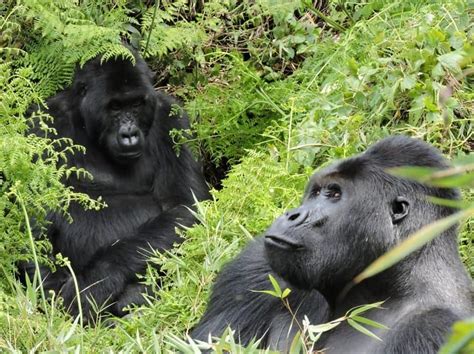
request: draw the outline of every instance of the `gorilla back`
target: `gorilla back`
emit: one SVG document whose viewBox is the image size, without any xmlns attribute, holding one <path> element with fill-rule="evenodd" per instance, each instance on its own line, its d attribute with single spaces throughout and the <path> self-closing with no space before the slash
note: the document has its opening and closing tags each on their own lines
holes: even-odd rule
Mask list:
<svg viewBox="0 0 474 354">
<path fill-rule="evenodd" d="M 263 276 L 259 273 L 269 268 L 295 288 L 293 296 L 309 291 L 322 293 L 329 307 L 329 316 L 325 318 L 326 306 L 313 295 L 314 304 L 299 306 L 308 311 L 310 320 L 320 317 L 323 323 L 340 317 L 353 307 L 385 300 L 384 310 L 373 310 L 367 313 L 368 318 L 386 325 L 388 330 L 377 329 L 373 331 L 384 341 L 380 342 L 355 330 L 345 322 L 322 336 L 317 345 L 331 353 L 435 353 L 440 347 L 454 321 L 472 314 L 472 283 L 465 271 L 459 257 L 457 246 L 457 231 L 455 226 L 387 270 L 353 287 L 348 293 L 344 291 L 348 283 L 374 260 L 427 224 L 454 213 L 455 209 L 433 204 L 426 199 L 428 195 L 455 200 L 460 196 L 457 190 L 431 187 L 388 174 L 386 169 L 399 166 L 424 166 L 444 169 L 449 166 L 437 150 L 423 142 L 402 136 L 386 138 L 369 148 L 365 153 L 339 162 L 314 174 L 307 187 L 301 206 L 280 216 L 257 242 L 263 243 L 262 252 L 254 257 L 269 266 L 245 270 L 246 286 L 250 289 L 255 289 L 252 279 Z M 221 334 L 214 332 L 215 324 L 226 314 L 212 315 L 226 294 L 221 292 L 219 285 L 236 277 L 225 270 L 217 282 L 207 311 L 194 333 L 196 338 L 205 339 L 208 333 Z M 235 317 L 226 324 L 237 329 L 248 319 Z M 243 267 L 240 255 L 231 267 L 235 271 Z M 273 331 L 274 320 L 259 325 Z M 261 309 L 272 299 L 259 298 Z M 290 324 L 280 320 L 279 326 L 286 329 Z M 234 308 L 226 311 L 244 312 Z M 242 302 L 233 305 L 244 307 Z"/>
<path fill-rule="evenodd" d="M 181 240 L 175 233 L 176 226 L 191 226 L 195 221 L 189 209 L 194 203 L 194 198 L 201 200 L 208 197 L 208 189 L 203 177 L 200 164 L 195 161 L 186 146 L 181 146 L 177 155 L 170 134 L 171 129 L 187 129 L 189 125 L 187 117 L 172 98 L 153 89 L 151 72 L 143 60 L 136 55 L 136 66 L 126 60 L 117 59 L 102 63 L 96 58 L 77 71 L 72 86 L 48 100 L 48 112 L 53 116 L 57 137 L 70 137 L 76 143 L 86 147 L 85 154 L 77 153 L 68 157 L 68 164 L 84 168 L 92 174 L 93 180 L 71 178 L 66 181 L 72 187 L 93 197 L 101 196 L 108 206 L 100 211 L 85 211 L 78 205 L 72 204 L 69 211 L 74 221 L 69 224 L 60 214 L 50 213 L 47 234 L 53 245 L 53 251 L 68 257 L 77 276 L 82 293 L 82 307 L 87 318 L 93 315 L 88 298 L 100 306 L 107 306 L 109 312 L 120 316 L 125 305 L 144 301 L 140 294 L 145 288 L 138 283 L 136 274 L 145 272 L 147 255 L 153 250 L 166 250 Z M 76 314 L 78 309 L 71 277 L 62 269 L 53 274 L 43 267 L 44 284 L 46 288 L 60 291 L 71 313 Z M 25 268 L 29 274 L 34 270 L 29 263 Z"/>
</svg>

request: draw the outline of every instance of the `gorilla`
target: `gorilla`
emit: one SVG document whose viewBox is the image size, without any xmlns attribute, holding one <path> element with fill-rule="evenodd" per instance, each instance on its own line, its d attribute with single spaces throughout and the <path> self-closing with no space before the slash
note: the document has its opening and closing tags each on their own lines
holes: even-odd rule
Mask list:
<svg viewBox="0 0 474 354">
<path fill-rule="evenodd" d="M 68 210 L 74 221 L 70 224 L 62 214 L 49 213 L 46 234 L 51 242 L 53 252 L 69 258 L 81 291 L 81 306 L 86 320 L 94 317 L 93 305 L 119 316 L 124 314 L 123 307 L 144 302 L 142 294 L 146 289 L 136 276 L 145 272 L 147 258 L 152 251 L 168 250 L 181 240 L 174 228 L 191 226 L 195 221 L 191 209 L 195 201 L 208 198 L 208 188 L 203 176 L 201 165 L 194 160 L 188 148 L 182 145 L 177 152 L 169 132 L 189 128 L 188 119 L 173 99 L 165 94 L 155 91 L 152 84 L 152 74 L 144 60 L 134 53 L 136 63 L 123 59 L 115 59 L 102 63 L 100 58 L 93 59 L 77 70 L 72 85 L 47 101 L 47 111 L 54 119 L 55 138 L 67 137 L 86 148 L 86 152 L 68 156 L 67 164 L 88 170 L 94 179 L 70 178 L 65 182 L 77 192 L 83 192 L 94 198 L 102 197 L 108 207 L 97 211 L 85 209 L 73 202 Z M 41 271 L 44 287 L 60 293 L 69 312 L 75 316 L 78 312 L 78 305 L 72 276 L 63 267 L 53 273 L 43 265 Z M 33 263 L 21 264 L 21 273 L 26 273 L 31 278 L 35 271 Z"/>
<path fill-rule="evenodd" d="M 430 203 L 427 195 L 454 200 L 460 198 L 457 190 L 432 187 L 389 174 L 386 169 L 402 166 L 422 166 L 442 169 L 450 166 L 435 148 L 421 141 L 403 136 L 393 136 L 380 141 L 361 154 L 334 164 L 314 174 L 308 183 L 301 206 L 288 212 L 276 219 L 263 236 L 251 242 L 243 252 L 222 271 L 214 287 L 206 313 L 192 333 L 192 337 L 199 340 L 207 340 L 209 335 L 220 336 L 227 326 L 231 327 L 242 344 L 246 345 L 251 340 L 261 338 L 260 346 L 286 351 L 297 330 L 291 314 L 285 313 L 277 298 L 254 293 L 250 290 L 261 290 L 268 273 L 277 275 L 281 285 L 292 288 L 289 301 L 298 322 L 305 314 L 312 324 L 324 323 L 342 316 L 353 307 L 385 300 L 384 310 L 372 310 L 363 316 L 388 326 L 389 330 L 377 329 L 373 332 L 381 338 L 380 342 L 353 329 L 345 322 L 323 335 L 316 345 L 330 353 L 435 353 L 441 346 L 454 321 L 473 314 L 472 283 L 460 260 L 457 245 L 457 228 L 453 227 L 387 270 L 350 288 L 347 284 L 377 258 L 427 224 L 454 213 L 455 209 Z"/>
</svg>

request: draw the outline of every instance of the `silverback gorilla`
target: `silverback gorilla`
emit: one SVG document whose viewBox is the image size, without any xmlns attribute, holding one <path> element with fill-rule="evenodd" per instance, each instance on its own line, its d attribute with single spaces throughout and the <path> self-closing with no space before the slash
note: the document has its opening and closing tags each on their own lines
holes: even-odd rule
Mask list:
<svg viewBox="0 0 474 354">
<path fill-rule="evenodd" d="M 72 204 L 69 211 L 74 221 L 70 224 L 59 213 L 51 213 L 48 217 L 47 235 L 52 243 L 53 251 L 69 258 L 81 291 L 81 303 L 85 320 L 95 317 L 91 302 L 116 315 L 123 315 L 123 307 L 133 303 L 144 303 L 141 294 L 146 288 L 138 282 L 136 274 L 145 273 L 147 258 L 153 250 L 167 250 L 180 240 L 174 227 L 191 225 L 196 221 L 189 210 L 196 200 L 208 198 L 208 190 L 200 166 L 194 159 L 186 146 L 182 146 L 177 155 L 170 134 L 171 129 L 188 129 L 188 118 L 176 106 L 172 98 L 153 89 L 151 72 L 143 60 L 135 54 L 136 66 L 127 60 L 117 59 L 101 63 L 100 58 L 96 58 L 77 71 L 71 86 L 48 100 L 48 111 L 54 118 L 53 126 L 57 131 L 57 137 L 71 137 L 75 143 L 86 147 L 86 154 L 77 153 L 68 158 L 68 164 L 84 168 L 94 176 L 92 180 L 70 179 L 66 182 L 77 191 L 84 192 L 95 198 L 101 196 L 108 206 L 100 211 L 85 211 L 80 205 Z M 72 277 L 64 268 L 52 273 L 45 267 L 41 269 L 45 288 L 60 292 L 70 313 L 74 315 L 78 314 L 78 306 Z M 22 269 L 31 277 L 34 270 L 33 264 L 25 264 Z"/>
<path fill-rule="evenodd" d="M 373 310 L 366 316 L 387 326 L 389 330 L 374 331 L 384 341 L 380 342 L 353 329 L 344 323 L 322 336 L 317 345 L 330 353 L 434 353 L 440 348 L 453 322 L 472 313 L 472 284 L 459 258 L 457 246 L 457 231 L 454 226 L 431 242 L 382 273 L 366 280 L 342 295 L 346 285 L 375 259 L 425 225 L 454 213 L 454 209 L 429 203 L 427 195 L 450 199 L 459 199 L 458 190 L 430 187 L 388 174 L 385 169 L 400 166 L 423 166 L 446 169 L 448 164 L 436 149 L 421 141 L 402 136 L 388 137 L 370 147 L 365 153 L 339 162 L 314 174 L 307 187 L 301 206 L 282 215 L 274 222 L 261 238 L 252 241 L 244 251 L 222 271 L 214 287 L 207 311 L 192 334 L 195 339 L 207 340 L 209 334 L 220 336 L 228 325 L 235 330 L 237 339 L 245 345 L 253 338 L 262 338 L 261 346 L 286 351 L 296 330 L 291 315 L 286 313 L 276 298 L 249 291 L 264 289 L 268 272 L 277 275 L 281 285 L 294 287 L 289 300 L 298 320 L 305 315 L 315 324 L 332 320 L 343 315 L 352 307 L 384 300 L 384 310 Z"/>
</svg>

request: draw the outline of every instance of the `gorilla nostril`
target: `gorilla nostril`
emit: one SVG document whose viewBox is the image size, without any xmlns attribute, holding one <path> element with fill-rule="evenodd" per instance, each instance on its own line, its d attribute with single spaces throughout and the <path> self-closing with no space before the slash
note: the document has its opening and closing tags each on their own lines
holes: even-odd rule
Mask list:
<svg viewBox="0 0 474 354">
<path fill-rule="evenodd" d="M 121 146 L 132 147 L 138 144 L 140 139 L 139 138 L 139 131 L 137 127 L 135 126 L 124 126 L 119 129 L 118 136 L 118 142 Z"/>
<path fill-rule="evenodd" d="M 297 225 L 305 221 L 308 215 L 308 211 L 300 208 L 293 211 L 288 212 L 285 214 L 286 216 L 287 221 L 291 222 L 293 225 Z"/>
</svg>

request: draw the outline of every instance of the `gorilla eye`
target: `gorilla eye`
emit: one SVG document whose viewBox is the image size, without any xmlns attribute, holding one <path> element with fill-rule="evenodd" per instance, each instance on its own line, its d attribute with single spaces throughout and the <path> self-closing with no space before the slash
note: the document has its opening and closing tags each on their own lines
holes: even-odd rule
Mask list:
<svg viewBox="0 0 474 354">
<path fill-rule="evenodd" d="M 313 188 L 312 188 L 310 193 L 310 197 L 316 197 L 320 195 L 321 189 L 319 186 L 313 186 Z"/>
<path fill-rule="evenodd" d="M 327 185 L 327 189 L 326 196 L 330 198 L 336 199 L 340 199 L 341 195 L 342 195 L 340 186 L 337 184 L 333 184 L 335 183 Z"/>
<path fill-rule="evenodd" d="M 142 99 L 135 101 L 132 103 L 132 107 L 136 107 L 135 108 L 142 106 L 144 104 L 144 100 Z"/>
<path fill-rule="evenodd" d="M 109 107 L 110 109 L 115 111 L 120 110 L 120 103 L 117 101 L 111 101 L 109 105 Z"/>
</svg>

